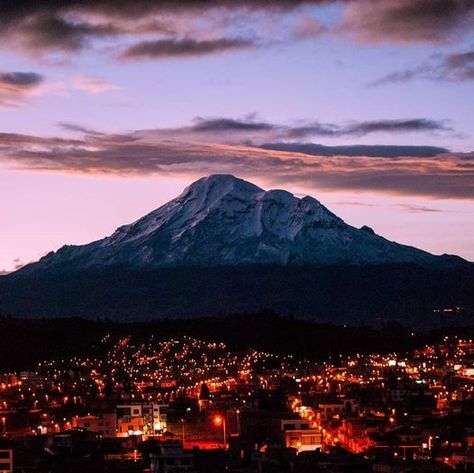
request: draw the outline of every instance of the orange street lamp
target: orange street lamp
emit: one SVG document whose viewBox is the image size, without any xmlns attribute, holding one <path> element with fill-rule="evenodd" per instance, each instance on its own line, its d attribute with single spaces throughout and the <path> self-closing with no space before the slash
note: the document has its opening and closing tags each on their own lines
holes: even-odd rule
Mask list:
<svg viewBox="0 0 474 473">
<path fill-rule="evenodd" d="M 224 414 L 224 416 L 218 415 L 216 415 L 213 420 L 214 425 L 218 427 L 222 425 L 223 431 L 223 440 L 224 450 L 227 450 L 227 443 L 226 424 L 226 419 Z"/>
</svg>

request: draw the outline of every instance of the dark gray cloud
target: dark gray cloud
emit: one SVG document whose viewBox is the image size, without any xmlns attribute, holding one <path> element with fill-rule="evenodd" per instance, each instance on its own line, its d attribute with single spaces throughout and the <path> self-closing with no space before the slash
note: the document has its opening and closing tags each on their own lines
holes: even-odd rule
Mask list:
<svg viewBox="0 0 474 473">
<path fill-rule="evenodd" d="M 364 0 L 360 1 L 349 2 L 344 23 L 344 27 L 353 33 L 359 38 L 368 42 L 394 43 L 430 43 L 455 42 L 472 28 L 474 20 L 474 2 L 470 0 Z"/>
<path fill-rule="evenodd" d="M 8 85 L 10 86 L 27 88 L 34 87 L 38 85 L 43 81 L 43 77 L 37 73 L 29 72 L 0 72 L 0 84 Z"/>
<path fill-rule="evenodd" d="M 109 174 L 120 176 L 143 175 L 182 175 L 191 177 L 218 172 L 231 172 L 250 179 L 257 177 L 274 185 L 283 186 L 291 182 L 321 190 L 334 191 L 376 192 L 385 194 L 430 196 L 435 198 L 474 199 L 474 154 L 445 153 L 434 156 L 395 157 L 391 156 L 320 156 L 292 150 L 264 149 L 258 146 L 243 143 L 212 142 L 213 134 L 205 133 L 206 139 L 201 141 L 195 139 L 195 134 L 170 135 L 169 131 L 143 130 L 126 134 L 109 134 L 75 126 L 74 133 L 79 137 L 71 139 L 0 133 L 0 165 L 19 169 L 40 170 L 68 173 Z M 192 127 L 185 127 L 188 134 Z"/>
<path fill-rule="evenodd" d="M 292 125 L 285 125 L 262 121 L 256 121 L 253 117 L 246 119 L 212 118 L 197 118 L 192 126 L 175 129 L 161 130 L 169 135 L 177 135 L 212 136 L 219 141 L 222 137 L 226 142 L 232 137 L 244 143 L 259 143 L 264 144 L 268 139 L 285 141 L 289 140 L 293 141 L 311 137 L 329 137 L 334 138 L 348 136 L 363 136 L 375 133 L 407 133 L 412 132 L 449 133 L 454 132 L 446 120 L 434 120 L 423 118 L 350 122 L 346 124 L 322 123 L 315 121 L 307 121 L 302 124 Z"/>
<path fill-rule="evenodd" d="M 251 131 L 264 131 L 273 130 L 278 127 L 274 125 L 266 122 L 256 122 L 252 120 L 223 118 L 214 118 L 208 119 L 199 117 L 194 120 L 194 124 L 191 128 L 195 131 L 202 132 L 215 132 L 242 131 L 246 132 Z"/>
<path fill-rule="evenodd" d="M 194 56 L 241 49 L 253 46 L 234 39 L 240 37 L 242 31 L 251 31 L 260 45 L 273 44 L 274 40 L 282 42 L 312 39 L 326 33 L 342 35 L 350 31 L 356 38 L 371 42 L 435 43 L 459 40 L 473 25 L 474 3 L 470 0 L 234 0 L 95 0 L 40 0 L 0 0 L 0 45 L 5 48 L 21 50 L 30 54 L 41 54 L 57 51 L 67 53 L 79 51 L 100 39 L 144 37 L 122 53 L 127 57 L 157 58 Z M 321 25 L 312 14 L 320 5 L 337 3 L 344 12 L 344 19 L 332 25 Z M 270 32 L 269 22 L 279 31 L 274 37 Z"/>
<path fill-rule="evenodd" d="M 0 72 L 0 107 L 5 107 L 9 108 L 13 107 L 17 107 L 23 104 L 31 94 L 35 92 L 42 83 L 44 79 L 43 76 L 33 72 Z"/>
<path fill-rule="evenodd" d="M 32 15 L 47 13 L 56 14 L 60 13 L 83 12 L 100 14 L 110 17 L 140 18 L 156 13 L 189 11 L 193 13 L 211 9 L 234 9 L 243 8 L 251 10 L 266 10 L 270 9 L 291 10 L 301 6 L 319 5 L 335 2 L 332 0 L 202 0 L 154 0 L 95 0 L 47 0 L 37 1 L 25 0 L 0 0 L 0 18 L 7 23 Z"/>
<path fill-rule="evenodd" d="M 429 131 L 452 131 L 452 129 L 445 121 L 441 121 L 422 118 L 418 118 L 414 119 L 385 120 L 371 121 L 367 121 L 353 124 L 342 129 L 342 134 L 365 134 L 377 132 L 396 132 Z"/>
<path fill-rule="evenodd" d="M 318 122 L 314 122 L 299 126 L 295 126 L 288 128 L 286 134 L 285 138 L 290 139 L 301 139 L 310 136 L 327 136 L 325 137 L 337 136 L 341 134 L 344 134 L 341 127 L 337 125 L 331 124 L 323 124 Z"/>
<path fill-rule="evenodd" d="M 40 2 L 28 0 L 1 0 L 0 5 L 0 17 L 6 21 L 10 21 L 30 15 L 49 12 L 55 13 L 80 12 L 98 13 L 113 17 L 127 17 L 138 18 L 158 12 L 168 11 L 173 12 L 187 10 L 193 12 L 198 12 L 205 9 L 224 8 L 242 8 L 264 10 L 275 8 L 282 9 L 292 9 L 304 5 L 315 5 L 331 3 L 332 0 L 274 0 L 270 2 L 266 0 L 179 0 L 136 0 L 132 2 L 128 0 L 67 0 L 44 0 Z"/>
<path fill-rule="evenodd" d="M 440 121 L 421 118 L 414 119 L 380 120 L 355 122 L 345 125 L 327 124 L 323 124 L 316 122 L 302 126 L 289 128 L 286 136 L 291 139 L 303 138 L 307 136 L 317 136 L 338 137 L 348 135 L 364 135 L 381 132 L 389 133 L 430 131 L 431 132 L 449 132 L 453 129 L 444 121 Z"/>
<path fill-rule="evenodd" d="M 407 82 L 430 74 L 431 70 L 430 66 L 423 65 L 412 69 L 406 69 L 389 73 L 369 83 L 368 82 L 368 86 L 376 87 L 388 84 L 394 84 Z"/>
<path fill-rule="evenodd" d="M 120 32 L 119 28 L 111 24 L 104 24 L 96 25 L 88 23 L 84 21 L 73 21 L 57 16 L 46 13 L 36 16 L 23 27 L 25 46 L 31 49 L 47 49 L 52 48 L 62 50 L 68 52 L 79 50 L 89 44 L 89 40 L 93 38 L 99 38 L 115 36 Z"/>
<path fill-rule="evenodd" d="M 120 53 L 119 57 L 123 59 L 153 59 L 168 58 L 185 57 L 202 56 L 229 51 L 253 48 L 257 45 L 251 40 L 235 38 L 221 38 L 212 40 L 195 40 L 191 39 L 146 41 L 140 42 L 129 47 Z"/>
<path fill-rule="evenodd" d="M 459 166 L 462 159 L 461 155 L 454 154 L 442 158 L 416 158 L 416 164 L 408 158 L 395 158 L 396 161 L 383 158 L 383 162 L 372 162 L 375 158 L 358 157 L 350 161 L 346 158 L 333 159 L 330 166 L 322 167 L 319 173 L 307 170 L 307 175 L 298 174 L 292 175 L 288 174 L 281 178 L 279 182 L 291 181 L 331 191 L 348 190 L 358 192 L 377 192 L 390 195 L 415 195 L 446 199 L 474 199 L 474 166 Z M 470 154 L 469 158 L 474 161 L 474 155 Z"/>
<path fill-rule="evenodd" d="M 414 133 L 419 134 L 442 134 L 446 136 L 456 135 L 446 120 L 432 120 L 425 118 L 390 120 L 353 121 L 345 124 L 325 123 L 314 121 L 299 121 L 293 125 L 281 124 L 257 119 L 253 115 L 240 119 L 226 118 L 196 118 L 191 125 L 177 128 L 164 128 L 138 131 L 134 133 L 135 138 L 164 141 L 169 140 L 185 142 L 216 143 L 232 145 L 259 146 L 271 144 L 278 144 L 283 151 L 283 146 L 295 147 L 291 151 L 301 152 L 305 151 L 297 148 L 306 142 L 318 138 L 328 138 L 335 139 L 340 138 L 361 137 L 377 133 L 398 134 Z M 384 156 L 398 151 L 404 155 L 418 150 L 401 147 L 397 150 L 388 148 L 380 151 Z M 431 155 L 436 154 L 437 149 L 426 149 L 418 149 L 422 155 Z M 306 146 L 306 154 L 317 154 L 318 149 L 314 148 L 312 153 Z M 353 154 L 354 150 L 347 149 L 343 154 Z M 327 155 L 332 151 L 322 149 L 322 154 Z M 376 148 L 367 151 L 376 154 Z"/>
<path fill-rule="evenodd" d="M 436 81 L 445 81 L 460 82 L 474 80 L 474 51 L 452 53 L 442 56 L 436 55 L 430 61 L 415 68 L 411 68 L 390 73 L 372 82 L 368 85 L 376 86 L 394 83 L 402 83 L 417 79 L 424 79 Z"/>
<path fill-rule="evenodd" d="M 312 143 L 289 143 L 282 142 L 278 143 L 266 143 L 260 146 L 264 149 L 301 153 L 319 156 L 355 156 L 378 157 L 433 157 L 440 154 L 450 152 L 447 148 L 428 146 L 413 146 L 391 145 L 359 145 L 337 146 L 328 146 Z"/>
<path fill-rule="evenodd" d="M 5 47 L 19 49 L 35 54 L 41 54 L 50 51 L 60 51 L 67 52 L 78 51 L 90 45 L 93 40 L 104 38 L 140 36 L 157 36 L 137 43 L 124 51 L 122 56 L 149 58 L 195 56 L 251 47 L 251 41 L 233 39 L 235 35 L 218 34 L 226 24 L 228 30 L 232 30 L 232 21 L 228 21 L 235 12 L 247 11 L 249 25 L 253 20 L 258 23 L 258 14 L 263 11 L 284 14 L 305 5 L 318 5 L 331 0 L 275 0 L 271 2 L 260 0 L 201 0 L 197 1 L 153 0 L 98 0 L 94 1 L 82 0 L 45 0 L 37 1 L 17 0 L 13 1 L 3 0 L 0 4 L 0 38 Z M 186 39 L 190 35 L 195 35 Z"/>
<path fill-rule="evenodd" d="M 103 135 L 102 133 L 92 129 L 79 125 L 73 123 L 63 122 L 59 122 L 58 125 L 61 129 L 75 133 L 78 133 L 88 135 Z"/>
</svg>

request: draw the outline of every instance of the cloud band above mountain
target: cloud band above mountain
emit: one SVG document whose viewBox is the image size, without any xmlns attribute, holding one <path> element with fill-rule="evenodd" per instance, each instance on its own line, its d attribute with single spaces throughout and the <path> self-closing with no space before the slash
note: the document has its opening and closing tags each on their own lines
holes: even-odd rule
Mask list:
<svg viewBox="0 0 474 473">
<path fill-rule="evenodd" d="M 320 145 L 294 142 L 285 144 L 260 141 L 269 137 L 287 136 L 294 128 L 254 120 L 198 119 L 190 126 L 178 129 L 144 130 L 121 134 L 109 134 L 70 124 L 61 124 L 67 131 L 74 134 L 76 138 L 62 138 L 0 133 L 0 164 L 11 168 L 73 173 L 102 174 L 106 173 L 120 176 L 137 175 L 183 175 L 194 176 L 219 172 L 233 173 L 245 177 L 259 177 L 276 185 L 282 185 L 289 181 L 331 191 L 345 190 L 406 195 L 423 195 L 437 198 L 474 199 L 474 154 L 449 153 L 444 148 L 424 147 L 356 147 L 325 147 Z M 321 125 L 335 133 L 374 133 L 385 129 L 386 121 L 354 124 L 349 126 Z M 388 124 L 387 130 L 399 130 L 401 123 L 418 131 L 421 123 L 430 133 L 433 129 L 450 130 L 445 124 L 421 120 L 407 120 Z M 250 135 L 254 142 L 245 139 Z"/>
<path fill-rule="evenodd" d="M 336 138 L 347 137 L 358 137 L 380 133 L 423 133 L 451 135 L 454 131 L 447 120 L 432 120 L 424 118 L 362 121 L 354 121 L 343 124 L 327 123 L 316 121 L 299 121 L 295 124 L 287 125 L 257 120 L 252 116 L 242 119 L 220 118 L 195 118 L 192 125 L 178 128 L 149 130 L 136 133 L 141 137 L 154 137 L 206 141 L 214 141 L 226 143 L 253 144 L 262 144 L 269 141 L 298 140 L 316 137 Z"/>
</svg>

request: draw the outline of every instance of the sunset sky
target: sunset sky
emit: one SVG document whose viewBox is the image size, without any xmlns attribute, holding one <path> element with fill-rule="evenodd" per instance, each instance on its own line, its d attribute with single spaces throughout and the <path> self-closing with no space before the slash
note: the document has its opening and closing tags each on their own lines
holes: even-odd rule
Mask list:
<svg viewBox="0 0 474 473">
<path fill-rule="evenodd" d="M 362 0 L 354 1 L 242 0 L 201 1 L 143 0 L 0 1 L 0 272 L 8 272 L 66 244 L 81 244 L 104 237 L 179 194 L 193 180 L 211 173 L 231 173 L 267 188 L 284 188 L 296 194 L 311 194 L 353 226 L 368 225 L 384 237 L 438 253 L 455 253 L 474 261 L 474 2 L 470 0 Z"/>
</svg>

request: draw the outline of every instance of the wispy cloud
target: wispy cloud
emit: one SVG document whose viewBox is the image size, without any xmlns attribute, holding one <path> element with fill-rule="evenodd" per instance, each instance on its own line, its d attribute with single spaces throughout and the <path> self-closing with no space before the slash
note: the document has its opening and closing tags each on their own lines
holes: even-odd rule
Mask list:
<svg viewBox="0 0 474 473">
<path fill-rule="evenodd" d="M 308 136 L 332 136 L 337 137 L 350 135 L 357 136 L 363 136 L 368 134 L 381 132 L 390 133 L 430 131 L 428 132 L 449 132 L 453 131 L 446 121 L 440 121 L 421 118 L 413 119 L 379 120 L 353 122 L 346 125 L 328 124 L 323 124 L 318 122 L 310 123 L 300 126 L 288 128 L 287 138 L 297 139 L 304 138 Z"/>
<path fill-rule="evenodd" d="M 97 94 L 117 90 L 121 89 L 118 86 L 99 77 L 84 75 L 73 78 L 72 83 L 72 87 L 78 90 L 93 94 Z"/>
<path fill-rule="evenodd" d="M 29 263 L 25 263 L 18 257 L 16 258 L 14 258 L 12 262 L 12 270 L 9 271 L 4 269 L 0 269 L 0 276 L 3 276 L 8 274 L 21 268 L 27 264 Z"/>
<path fill-rule="evenodd" d="M 367 203 L 369 202 L 353 201 L 340 201 L 338 202 L 334 202 L 334 205 L 340 206 L 357 207 L 375 207 L 375 204 Z"/>
<path fill-rule="evenodd" d="M 35 96 L 54 95 L 68 95 L 72 92 L 78 90 L 90 94 L 97 94 L 120 90 L 118 86 L 102 78 L 88 75 L 82 75 L 70 78 L 53 80 L 47 79 L 42 75 L 34 72 L 0 72 L 0 108 L 17 108 L 29 104 L 31 98 Z"/>
<path fill-rule="evenodd" d="M 73 132 L 71 133 L 76 133 L 88 135 L 103 135 L 103 133 L 77 124 L 65 122 L 58 122 L 58 127 L 66 131 Z"/>
<path fill-rule="evenodd" d="M 32 72 L 0 72 L 0 107 L 7 108 L 15 108 L 19 106 L 24 105 L 28 98 L 38 90 L 44 79 L 42 75 Z"/>
<path fill-rule="evenodd" d="M 474 80 L 474 50 L 460 53 L 454 53 L 447 55 L 444 59 L 444 74 L 454 80 Z"/>
<path fill-rule="evenodd" d="M 422 79 L 434 81 L 440 81 L 461 82 L 474 80 L 474 49 L 467 51 L 447 54 L 442 56 L 436 55 L 428 62 L 414 68 L 410 68 L 390 73 L 370 83 L 371 86 L 378 86 L 388 84 L 408 82 L 417 79 Z"/>
<path fill-rule="evenodd" d="M 446 211 L 438 208 L 416 205 L 408 204 L 394 204 L 390 207 L 413 213 L 435 213 L 444 212 Z"/>
<path fill-rule="evenodd" d="M 125 49 L 119 56 L 122 59 L 130 60 L 145 59 L 176 58 L 183 57 L 196 57 L 236 50 L 250 49 L 257 45 L 251 40 L 235 38 L 219 38 L 211 40 L 196 40 L 192 39 L 144 41 L 133 45 Z"/>
<path fill-rule="evenodd" d="M 17 270 L 24 266 L 27 263 L 25 263 L 18 257 L 13 260 L 13 264 L 14 270 Z"/>
<path fill-rule="evenodd" d="M 350 136 L 355 136 L 359 137 L 379 133 L 432 133 L 452 134 L 453 130 L 448 121 L 444 120 L 432 120 L 423 118 L 388 120 L 354 121 L 345 124 L 327 123 L 317 121 L 299 120 L 295 125 L 287 125 L 258 120 L 251 116 L 243 119 L 219 118 L 196 118 L 192 125 L 173 129 L 149 130 L 145 131 L 143 135 L 152 136 L 165 135 L 169 138 L 187 137 L 187 139 L 212 140 L 228 143 L 248 143 L 264 145 L 267 141 L 292 141 L 316 137 L 325 137 L 334 138 Z"/>
</svg>

